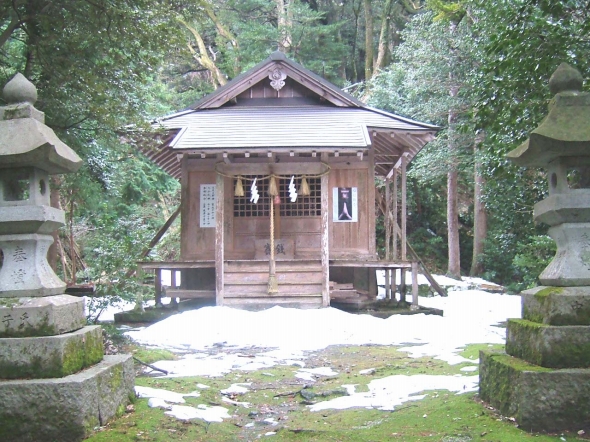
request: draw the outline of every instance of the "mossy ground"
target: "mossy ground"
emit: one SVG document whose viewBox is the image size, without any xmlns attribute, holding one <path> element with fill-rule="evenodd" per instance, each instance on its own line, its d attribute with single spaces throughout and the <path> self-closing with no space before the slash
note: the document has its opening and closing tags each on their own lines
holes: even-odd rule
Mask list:
<svg viewBox="0 0 590 442">
<path fill-rule="evenodd" d="M 206 384 L 211 388 L 200 390 L 201 397 L 186 397 L 186 405 L 220 405 L 228 409 L 232 417 L 221 423 L 208 424 L 202 420 L 181 421 L 165 415 L 163 410 L 148 408 L 146 399 L 137 400 L 134 409 L 93 434 L 88 440 L 93 442 L 110 441 L 251 441 L 259 438 L 266 439 L 265 434 L 271 432 L 276 434 L 268 436 L 269 440 L 292 441 L 379 441 L 389 440 L 410 441 L 498 441 L 504 442 L 533 440 L 537 441 L 582 440 L 584 436 L 574 433 L 561 435 L 530 434 L 518 428 L 512 420 L 501 416 L 481 402 L 474 393 L 456 395 L 447 391 L 428 392 L 425 399 L 405 403 L 391 411 L 359 408 L 344 410 L 309 411 L 308 404 L 329 399 L 343 394 L 341 386 L 345 384 L 357 384 L 356 391 L 367 391 L 367 384 L 372 380 L 396 374 L 412 375 L 417 374 L 449 375 L 466 374 L 459 370 L 468 363 L 452 366 L 442 361 L 427 357 L 415 359 L 391 346 L 333 346 L 321 351 L 312 352 L 305 361 L 307 367 L 330 367 L 339 374 L 331 377 L 317 377 L 315 384 L 294 377 L 299 366 L 277 366 L 250 372 L 236 371 L 220 377 L 160 378 L 138 377 L 135 384 L 185 393 L 195 392 L 197 383 Z M 220 390 L 241 382 L 251 383 L 248 393 L 230 398 L 236 401 L 251 403 L 249 408 L 224 402 Z M 484 345 L 467 346 L 461 355 L 469 359 L 477 359 L 480 349 L 499 349 L 503 347 Z M 358 371 L 373 368 L 372 374 L 362 375 Z M 278 424 L 265 422 L 270 417 Z"/>
</svg>

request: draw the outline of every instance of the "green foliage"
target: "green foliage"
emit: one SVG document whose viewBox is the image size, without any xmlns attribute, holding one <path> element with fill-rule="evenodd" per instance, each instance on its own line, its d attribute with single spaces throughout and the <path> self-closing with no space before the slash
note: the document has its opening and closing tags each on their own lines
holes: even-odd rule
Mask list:
<svg viewBox="0 0 590 442">
<path fill-rule="evenodd" d="M 471 261 L 473 219 L 470 213 L 473 173 L 473 146 L 475 135 L 468 111 L 473 101 L 469 79 L 475 63 L 470 26 L 466 20 L 453 25 L 445 20 L 436 20 L 434 13 L 428 12 L 417 16 L 408 24 L 403 33 L 404 42 L 394 52 L 396 61 L 367 85 L 370 105 L 438 125 L 442 127 L 436 139 L 425 147 L 412 162 L 408 177 L 413 181 L 408 199 L 409 207 L 409 240 L 420 256 L 427 261 L 431 268 L 441 270 L 445 268 L 447 248 L 446 203 L 446 176 L 451 169 L 459 170 L 460 232 L 462 267 L 467 269 Z M 449 125 L 449 115 L 452 111 L 455 117 Z"/>
<path fill-rule="evenodd" d="M 585 1 L 554 2 L 547 0 L 498 0 L 494 1 L 472 0 L 472 4 L 477 17 L 474 25 L 478 38 L 477 42 L 482 57 L 481 67 L 473 80 L 473 86 L 479 98 L 475 111 L 478 124 L 489 132 L 490 148 L 502 155 L 527 137 L 529 132 L 536 127 L 546 114 L 548 101 L 551 97 L 547 86 L 549 78 L 560 63 L 567 62 L 582 72 L 588 72 L 590 68 L 590 42 L 587 37 L 590 31 L 589 12 Z"/>
<path fill-rule="evenodd" d="M 218 23 L 196 17 L 199 29 L 206 44 L 216 56 L 216 64 L 230 79 L 258 63 L 271 53 L 279 49 L 280 43 L 287 35 L 291 45 L 285 51 L 287 56 L 315 72 L 336 83 L 341 83 L 343 78 L 339 75 L 346 48 L 339 35 L 343 22 L 326 22 L 328 11 L 311 8 L 309 4 L 298 0 L 287 2 L 286 23 L 282 24 L 280 20 L 276 2 L 265 0 L 227 0 L 211 5 Z M 218 24 L 230 31 L 236 41 L 228 41 L 228 37 L 218 32 L 216 28 Z"/>
<path fill-rule="evenodd" d="M 516 248 L 516 254 L 513 260 L 513 265 L 518 275 L 521 276 L 523 288 L 530 288 L 538 285 L 538 277 L 548 264 L 555 254 L 556 248 L 555 242 L 548 236 L 541 235 L 528 238 L 526 243 L 519 243 Z"/>
</svg>

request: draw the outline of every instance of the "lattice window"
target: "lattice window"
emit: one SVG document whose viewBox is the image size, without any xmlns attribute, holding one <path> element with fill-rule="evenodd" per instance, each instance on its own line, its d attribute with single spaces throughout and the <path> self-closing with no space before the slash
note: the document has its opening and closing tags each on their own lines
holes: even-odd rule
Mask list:
<svg viewBox="0 0 590 442">
<path fill-rule="evenodd" d="M 270 214 L 270 198 L 268 194 L 269 179 L 259 180 L 263 176 L 245 175 L 242 181 L 245 195 L 242 197 L 234 196 L 234 217 L 268 217 Z M 290 178 L 277 179 L 281 203 L 279 207 L 281 216 L 296 217 L 316 217 L 321 216 L 321 178 L 306 178 L 310 189 L 310 196 L 304 196 L 298 195 L 297 199 L 294 203 L 290 202 L 288 188 Z M 251 195 L 250 191 L 252 180 L 258 177 L 257 184 L 259 199 L 257 204 L 250 202 Z M 296 177 L 295 182 L 296 187 L 299 193 L 301 182 L 301 177 Z M 233 182 L 234 190 L 238 178 L 234 178 Z"/>
<path fill-rule="evenodd" d="M 321 178 L 306 178 L 308 184 L 310 189 L 310 196 L 304 196 L 298 195 L 297 199 L 293 204 L 289 198 L 288 186 L 291 179 L 281 179 L 279 186 L 281 199 L 280 212 L 281 216 L 306 217 L 312 217 L 321 216 Z M 295 185 L 298 192 L 300 188 L 301 178 L 296 176 Z"/>
<path fill-rule="evenodd" d="M 262 176 L 252 175 L 245 175 L 242 181 L 245 195 L 242 197 L 234 196 L 234 217 L 256 217 L 269 216 L 270 207 L 269 206 L 270 198 L 268 194 L 269 179 L 261 180 Z M 256 184 L 259 196 L 257 204 L 250 202 L 251 194 L 250 190 L 253 178 L 258 178 Z M 238 179 L 237 178 L 234 178 L 233 183 L 234 190 Z"/>
</svg>

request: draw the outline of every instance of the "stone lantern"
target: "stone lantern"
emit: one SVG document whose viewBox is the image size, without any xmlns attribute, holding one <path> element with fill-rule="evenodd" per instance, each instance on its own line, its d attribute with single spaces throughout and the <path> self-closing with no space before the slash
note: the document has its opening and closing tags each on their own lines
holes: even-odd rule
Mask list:
<svg viewBox="0 0 590 442">
<path fill-rule="evenodd" d="M 74 172 L 81 166 L 82 162 L 75 152 L 58 139 L 54 132 L 44 124 L 44 114 L 33 107 L 37 96 L 36 88 L 21 74 L 17 74 L 4 88 L 3 95 L 8 104 L 0 112 L 0 247 L 4 256 L 3 266 L 0 270 L 0 297 L 46 296 L 64 293 L 65 283 L 59 279 L 47 262 L 47 250 L 53 242 L 52 232 L 64 225 L 64 211 L 50 207 L 49 196 L 49 174 L 58 174 Z"/>
<path fill-rule="evenodd" d="M 47 262 L 47 251 L 53 241 L 52 232 L 64 224 L 64 211 L 50 207 L 49 175 L 74 172 L 82 165 L 81 159 L 44 124 L 44 114 L 33 107 L 37 97 L 36 88 L 22 74 L 17 74 L 4 88 L 2 95 L 8 105 L 0 108 L 0 247 L 3 257 L 0 274 L 0 441 L 78 441 L 86 437 L 92 428 L 106 423 L 133 394 L 134 370 L 131 355 L 104 356 L 101 326 L 87 326 L 83 299 L 64 294 L 66 284 L 56 275 Z"/>
<path fill-rule="evenodd" d="M 549 186 L 549 196 L 535 205 L 534 212 L 534 220 L 551 226 L 548 233 L 557 243 L 557 254 L 548 267 L 541 273 L 539 279 L 542 285 L 566 287 L 581 286 L 590 286 L 590 164 L 590 93 L 581 92 L 583 79 L 579 72 L 564 63 L 556 70 L 549 82 L 551 92 L 556 94 L 549 106 L 549 114 L 536 130 L 532 131 L 529 139 L 519 147 L 508 154 L 508 158 L 521 166 L 546 168 Z"/>
<path fill-rule="evenodd" d="M 506 353 L 480 352 L 480 396 L 499 410 L 502 414 L 515 417 L 522 428 L 535 431 L 554 431 L 583 428 L 589 424 L 590 410 L 590 93 L 582 92 L 583 79 L 579 72 L 563 63 L 551 77 L 549 84 L 554 97 L 550 102 L 548 115 L 522 145 L 508 154 L 508 158 L 522 166 L 543 168 L 547 171 L 549 194 L 547 198 L 534 205 L 534 220 L 550 225 L 549 234 L 557 243 L 557 254 L 539 278 L 542 285 L 522 293 L 522 319 L 510 319 L 507 324 Z"/>
</svg>

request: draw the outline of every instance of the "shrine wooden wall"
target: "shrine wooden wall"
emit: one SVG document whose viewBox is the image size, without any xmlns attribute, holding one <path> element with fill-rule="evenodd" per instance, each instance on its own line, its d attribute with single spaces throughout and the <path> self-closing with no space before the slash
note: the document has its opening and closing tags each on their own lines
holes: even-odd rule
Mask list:
<svg viewBox="0 0 590 442">
<path fill-rule="evenodd" d="M 375 240 L 375 197 L 374 174 L 372 170 L 372 158 L 365 157 L 362 162 L 357 158 L 351 159 L 344 157 L 334 157 L 330 163 L 332 169 L 329 176 L 329 249 L 331 259 L 364 259 L 375 258 L 376 249 Z M 356 222 L 340 222 L 334 221 L 334 188 L 357 188 L 358 213 Z"/>
<path fill-rule="evenodd" d="M 375 257 L 375 206 L 374 181 L 371 158 L 366 156 L 361 160 L 358 156 L 340 157 L 323 156 L 322 160 L 328 162 L 332 168 L 328 178 L 329 222 L 329 250 L 331 259 L 366 259 Z M 181 259 L 186 261 L 195 260 L 213 260 L 215 256 L 215 227 L 200 227 L 200 185 L 216 183 L 215 164 L 217 160 L 184 159 L 183 163 L 182 200 Z M 269 217 L 233 217 L 233 198 L 234 186 L 232 178 L 224 178 L 225 196 L 224 202 L 225 206 L 224 229 L 225 259 L 254 259 L 256 253 L 255 246 L 256 239 L 269 239 Z M 296 258 L 319 259 L 321 250 L 321 216 L 306 217 L 282 216 L 280 222 L 281 238 L 293 240 Z M 319 172 L 321 166 L 315 157 L 312 163 L 286 161 L 279 164 L 257 163 L 233 163 L 224 167 L 228 175 L 247 174 L 267 174 L 271 166 L 275 173 L 282 175 L 312 173 L 312 165 Z M 358 213 L 356 222 L 333 222 L 333 189 L 338 187 L 357 188 Z M 244 190 L 249 193 L 249 183 L 244 183 Z"/>
</svg>

